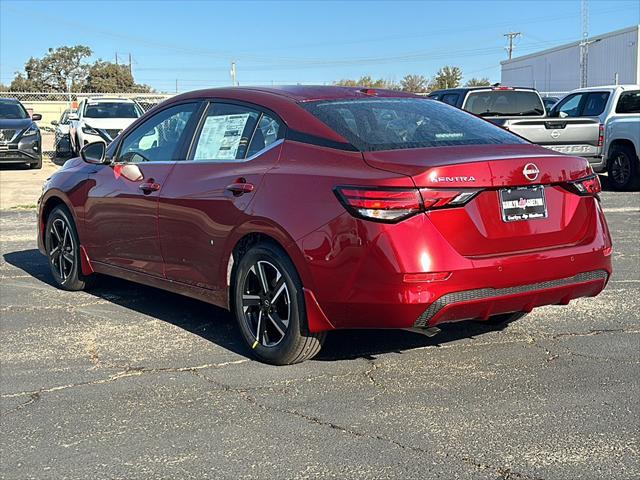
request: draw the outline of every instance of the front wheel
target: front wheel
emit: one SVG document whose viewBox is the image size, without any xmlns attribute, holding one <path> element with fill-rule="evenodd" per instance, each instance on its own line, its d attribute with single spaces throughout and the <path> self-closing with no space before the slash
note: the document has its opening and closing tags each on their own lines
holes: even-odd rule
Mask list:
<svg viewBox="0 0 640 480">
<path fill-rule="evenodd" d="M 325 332 L 313 334 L 306 331 L 306 314 L 302 284 L 295 268 L 288 256 L 277 246 L 267 243 L 261 243 L 247 251 L 239 261 L 234 277 L 234 311 L 244 340 L 258 358 L 264 362 L 276 365 L 285 365 L 298 363 L 311 358 L 319 352 L 325 337 Z"/>
<path fill-rule="evenodd" d="M 45 245 L 50 268 L 56 284 L 63 289 L 73 291 L 82 290 L 88 288 L 92 277 L 82 275 L 79 243 L 77 231 L 72 216 L 64 206 L 56 206 L 48 217 L 45 229 Z"/>
<path fill-rule="evenodd" d="M 610 153 L 607 168 L 609 181 L 612 187 L 616 190 L 624 191 L 628 190 L 637 189 L 640 185 L 640 167 L 638 158 L 633 148 L 627 145 L 622 144 L 613 146 Z"/>
</svg>

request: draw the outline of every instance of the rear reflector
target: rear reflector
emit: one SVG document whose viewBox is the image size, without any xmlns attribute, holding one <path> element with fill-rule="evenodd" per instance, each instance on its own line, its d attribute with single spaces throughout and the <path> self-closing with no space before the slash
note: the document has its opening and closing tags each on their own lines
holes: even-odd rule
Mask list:
<svg viewBox="0 0 640 480">
<path fill-rule="evenodd" d="M 418 283 L 427 282 L 442 281 L 446 280 L 451 276 L 451 272 L 433 272 L 431 273 L 420 273 L 404 274 L 403 279 L 405 283 Z"/>
<path fill-rule="evenodd" d="M 465 204 L 477 194 L 478 190 L 433 189 L 397 188 L 353 187 L 345 186 L 335 188 L 335 194 L 348 211 L 356 217 L 383 222 L 394 223 L 420 212 L 432 209 L 460 206 Z"/>
</svg>

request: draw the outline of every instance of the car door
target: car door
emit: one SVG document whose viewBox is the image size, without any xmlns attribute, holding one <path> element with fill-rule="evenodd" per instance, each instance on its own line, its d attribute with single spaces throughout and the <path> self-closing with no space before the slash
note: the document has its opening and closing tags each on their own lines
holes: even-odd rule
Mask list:
<svg viewBox="0 0 640 480">
<path fill-rule="evenodd" d="M 275 114 L 253 106 L 213 101 L 208 106 L 195 135 L 188 161 L 177 162 L 160 196 L 159 213 L 159 228 L 161 245 L 165 261 L 165 274 L 168 279 L 219 291 L 225 287 L 227 263 L 224 257 L 226 239 L 235 226 L 242 221 L 243 213 L 253 198 L 265 172 L 277 162 L 284 133 L 284 126 Z"/>
<path fill-rule="evenodd" d="M 200 102 L 187 102 L 168 107 L 156 113 L 127 134 L 118 145 L 111 164 L 98 166 L 92 175 L 93 185 L 88 192 L 85 213 L 85 223 L 87 234 L 86 246 L 90 258 L 94 261 L 159 276 L 164 276 L 163 263 L 158 236 L 157 213 L 159 195 L 175 161 L 186 155 L 186 138 L 191 138 Z"/>
</svg>

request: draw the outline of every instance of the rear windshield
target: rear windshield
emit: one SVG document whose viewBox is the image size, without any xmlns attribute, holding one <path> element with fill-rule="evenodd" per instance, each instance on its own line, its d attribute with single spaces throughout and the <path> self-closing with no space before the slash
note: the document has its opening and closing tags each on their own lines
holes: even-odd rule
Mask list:
<svg viewBox="0 0 640 480">
<path fill-rule="evenodd" d="M 496 126 L 456 108 L 431 99 L 407 98 L 383 98 L 379 99 L 368 99 L 310 102 L 302 104 L 303 107 L 346 139 L 360 151 L 373 151 L 448 146 L 491 144 L 511 144 L 528 143 L 522 139 Z"/>
<path fill-rule="evenodd" d="M 507 116 L 533 116 L 544 115 L 545 111 L 541 100 L 539 96 L 535 91 L 496 90 L 491 91 L 473 91 L 469 93 L 463 108 L 470 112 L 484 117 Z"/>
<path fill-rule="evenodd" d="M 100 102 L 88 102 L 85 108 L 84 116 L 90 118 L 138 118 L 142 113 L 135 103 Z"/>
</svg>

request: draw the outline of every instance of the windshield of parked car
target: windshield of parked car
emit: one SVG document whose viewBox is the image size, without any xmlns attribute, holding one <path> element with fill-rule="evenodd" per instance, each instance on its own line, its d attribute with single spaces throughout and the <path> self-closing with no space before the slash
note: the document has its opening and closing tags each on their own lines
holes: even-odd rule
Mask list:
<svg viewBox="0 0 640 480">
<path fill-rule="evenodd" d="M 302 103 L 303 107 L 330 127 L 361 151 L 372 151 L 446 146 L 492 144 L 512 144 L 527 143 L 526 141 L 488 122 L 473 116 L 463 111 L 432 99 L 412 98 L 381 98 L 372 99 L 321 101 Z"/>
<path fill-rule="evenodd" d="M 85 107 L 84 113 L 84 117 L 91 118 L 138 118 L 142 113 L 138 106 L 134 103 L 126 102 L 119 103 L 117 102 L 88 102 Z"/>
<path fill-rule="evenodd" d="M 475 114 L 485 117 L 506 116 L 539 116 L 544 115 L 545 110 L 539 95 L 533 91 L 509 90 L 494 90 L 482 91 L 471 91 L 468 95 L 464 105 L 463 109 Z"/>
<path fill-rule="evenodd" d="M 29 114 L 20 103 L 12 101 L 0 100 L 0 119 L 25 119 L 29 118 Z"/>
</svg>

